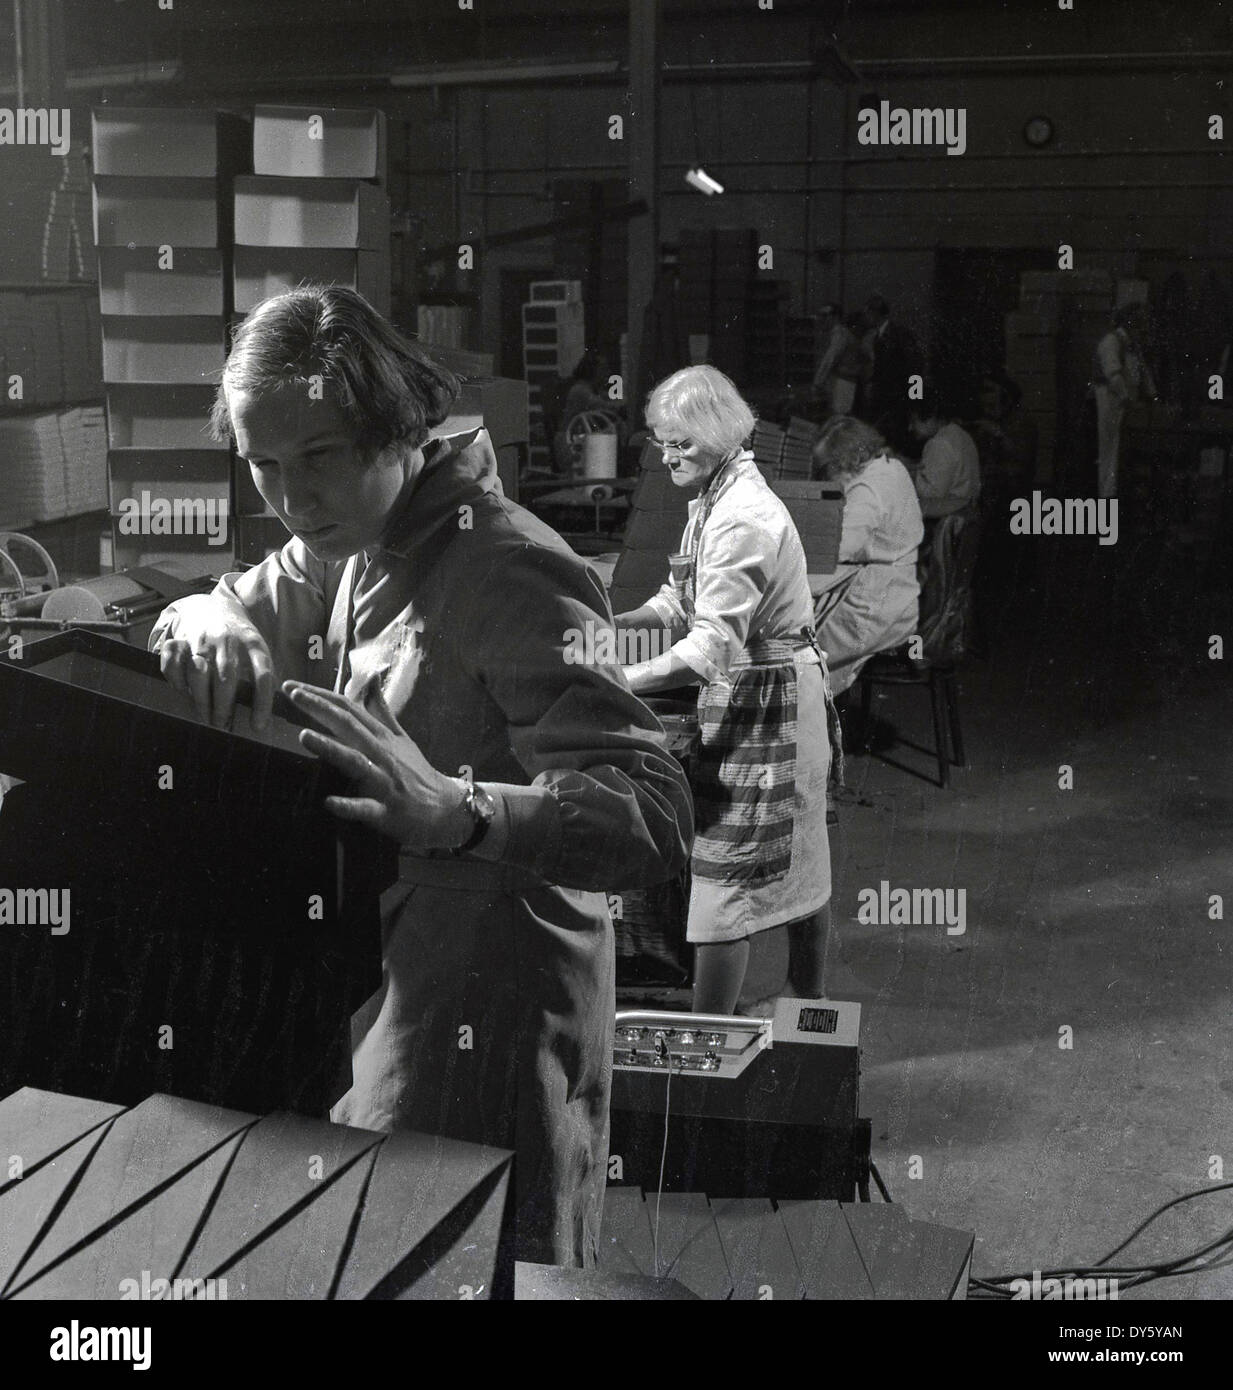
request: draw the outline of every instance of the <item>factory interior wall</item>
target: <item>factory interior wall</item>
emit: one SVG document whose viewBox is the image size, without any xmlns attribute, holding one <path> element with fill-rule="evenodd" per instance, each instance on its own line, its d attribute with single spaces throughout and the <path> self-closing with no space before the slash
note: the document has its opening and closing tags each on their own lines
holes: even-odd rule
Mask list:
<svg viewBox="0 0 1233 1390">
<path fill-rule="evenodd" d="M 1142 274 L 1141 255 L 1229 263 L 1228 227 L 1233 224 L 1233 191 L 1221 177 L 1220 146 L 1206 137 L 1217 94 L 1202 82 L 1181 87 L 1166 73 L 1138 73 L 1130 102 L 1122 75 L 1109 75 L 986 75 L 961 82 L 913 79 L 844 88 L 826 80 L 671 83 L 664 90 L 661 190 L 661 239 L 671 244 L 685 227 L 755 226 L 775 257 L 768 275 L 791 285 L 791 313 L 813 313 L 830 298 L 856 307 L 874 290 L 883 293 L 923 341 L 930 342 L 936 249 L 949 247 L 1019 249 L 1075 247 L 1075 267 Z M 411 155 L 440 157 L 439 173 L 428 160 L 407 185 L 432 239 L 449 240 L 457 186 L 459 240 L 547 221 L 553 216 L 552 181 L 623 177 L 624 146 L 608 138 L 608 117 L 622 113 L 622 94 L 615 86 L 551 87 L 465 88 L 453 95 L 457 110 L 453 123 L 407 111 L 416 144 L 425 125 L 429 136 Z M 858 145 L 856 113 L 865 97 L 907 107 L 966 106 L 968 147 L 961 157 L 914 147 L 871 148 Z M 501 268 L 550 264 L 553 244 L 546 238 L 494 249 L 484 255 L 475 286 L 481 300 L 480 341 L 487 348 L 498 343 Z M 684 170 L 697 161 L 726 183 L 726 194 L 709 200 L 683 184 Z M 1054 121 L 1055 137 L 1046 149 L 1031 149 L 1021 135 L 1024 122 L 1042 113 Z M 457 131 L 459 176 L 449 172 L 450 129 Z"/>
</svg>

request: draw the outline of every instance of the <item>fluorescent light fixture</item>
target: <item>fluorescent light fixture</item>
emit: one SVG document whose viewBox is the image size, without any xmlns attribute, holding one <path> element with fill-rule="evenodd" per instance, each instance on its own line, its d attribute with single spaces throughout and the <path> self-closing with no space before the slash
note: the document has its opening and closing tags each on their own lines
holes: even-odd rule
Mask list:
<svg viewBox="0 0 1233 1390">
<path fill-rule="evenodd" d="M 695 167 L 688 170 L 685 176 L 685 180 L 690 186 L 708 196 L 724 193 L 724 189 L 722 185 L 710 176 L 700 167 Z"/>
</svg>

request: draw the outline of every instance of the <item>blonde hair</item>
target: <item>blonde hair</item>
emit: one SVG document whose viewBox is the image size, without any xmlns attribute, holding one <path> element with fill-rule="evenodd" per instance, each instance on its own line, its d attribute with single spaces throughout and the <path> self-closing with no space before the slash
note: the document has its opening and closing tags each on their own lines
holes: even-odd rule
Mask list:
<svg viewBox="0 0 1233 1390">
<path fill-rule="evenodd" d="M 658 384 L 650 394 L 645 412 L 648 425 L 657 432 L 686 436 L 709 452 L 724 458 L 740 448 L 753 432 L 756 417 L 729 377 L 712 367 L 703 365 L 682 369 Z"/>
</svg>

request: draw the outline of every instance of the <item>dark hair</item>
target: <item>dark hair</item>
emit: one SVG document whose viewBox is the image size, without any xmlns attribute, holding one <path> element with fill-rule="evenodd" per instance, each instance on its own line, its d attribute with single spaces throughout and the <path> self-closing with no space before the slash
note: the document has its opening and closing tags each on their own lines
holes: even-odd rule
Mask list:
<svg viewBox="0 0 1233 1390">
<path fill-rule="evenodd" d="M 234 437 L 224 388 L 255 394 L 288 386 L 311 387 L 315 377 L 330 385 L 363 455 L 371 459 L 394 443 L 422 444 L 430 429 L 445 419 L 461 388 L 457 379 L 399 332 L 356 291 L 339 286 L 308 285 L 264 301 L 247 316 L 235 334 L 211 414 L 211 433 L 222 442 Z"/>
<path fill-rule="evenodd" d="M 583 352 L 571 374 L 571 380 L 592 382 L 596 375 L 602 354 L 596 348 L 588 348 Z"/>
<path fill-rule="evenodd" d="M 1113 310 L 1112 321 L 1115 326 L 1129 328 L 1131 324 L 1141 312 L 1146 316 L 1146 305 L 1141 302 L 1136 301 L 1124 303 Z"/>
<path fill-rule="evenodd" d="M 884 437 L 872 426 L 852 416 L 838 415 L 828 421 L 812 449 L 811 475 L 814 480 L 822 478 L 838 479 L 859 474 L 868 462 L 885 451 L 887 447 Z"/>
<path fill-rule="evenodd" d="M 909 401 L 909 418 L 914 418 L 923 422 L 935 419 L 946 420 L 949 416 L 949 402 L 945 401 L 935 385 L 926 382 L 920 399 Z"/>
<path fill-rule="evenodd" d="M 890 314 L 890 304 L 879 294 L 874 294 L 869 297 L 866 302 L 866 309 L 881 318 Z"/>
<path fill-rule="evenodd" d="M 982 375 L 979 382 L 979 387 L 983 389 L 986 383 L 992 384 L 997 387 L 1008 409 L 1012 409 L 1019 405 L 1023 397 L 1022 388 L 1002 369 L 998 368 L 987 372 Z"/>
</svg>

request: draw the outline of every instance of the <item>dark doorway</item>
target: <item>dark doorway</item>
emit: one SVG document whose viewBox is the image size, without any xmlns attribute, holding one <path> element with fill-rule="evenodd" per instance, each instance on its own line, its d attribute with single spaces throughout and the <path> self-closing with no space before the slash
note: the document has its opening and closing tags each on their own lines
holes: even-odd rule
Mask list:
<svg viewBox="0 0 1233 1390">
<path fill-rule="evenodd" d="M 1056 256 L 1048 248 L 1000 249 L 942 247 L 936 250 L 934 307 L 930 338 L 934 346 L 932 369 L 939 389 L 956 414 L 965 417 L 975 414 L 980 374 L 1005 364 L 1004 317 L 1018 307 L 1020 274 L 1025 271 L 1057 269 Z"/>
</svg>

